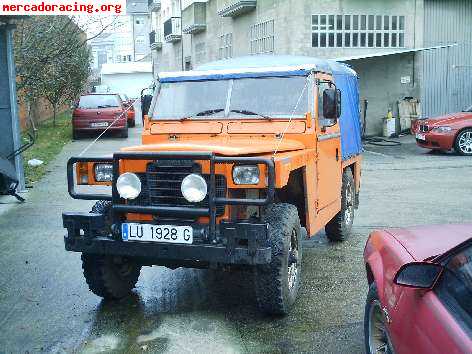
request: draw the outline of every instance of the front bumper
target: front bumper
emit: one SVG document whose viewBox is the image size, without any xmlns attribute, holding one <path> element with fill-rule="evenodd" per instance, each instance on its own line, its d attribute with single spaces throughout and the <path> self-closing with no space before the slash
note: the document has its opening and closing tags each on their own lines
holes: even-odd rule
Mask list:
<svg viewBox="0 0 472 354">
<path fill-rule="evenodd" d="M 448 150 L 452 149 L 453 145 L 454 139 L 456 132 L 452 131 L 447 133 L 438 133 L 430 131 L 425 133 L 418 132 L 425 135 L 425 140 L 421 140 L 416 137 L 416 142 L 418 146 L 425 148 L 431 149 Z"/>
<path fill-rule="evenodd" d="M 145 264 L 161 265 L 174 267 L 183 266 L 193 267 L 197 264 L 201 266 L 214 264 L 223 265 L 251 265 L 268 264 L 271 260 L 271 248 L 267 247 L 268 225 L 263 223 L 243 221 L 231 222 L 221 222 L 216 228 L 217 237 L 210 239 L 208 225 L 191 224 L 195 231 L 194 244 L 189 245 L 185 244 L 157 243 L 153 242 L 129 242 L 121 240 L 121 225 L 114 225 L 112 234 L 106 234 L 104 215 L 89 213 L 63 213 L 63 224 L 68 234 L 64 237 L 65 247 L 68 251 L 132 257 L 139 259 Z"/>
</svg>

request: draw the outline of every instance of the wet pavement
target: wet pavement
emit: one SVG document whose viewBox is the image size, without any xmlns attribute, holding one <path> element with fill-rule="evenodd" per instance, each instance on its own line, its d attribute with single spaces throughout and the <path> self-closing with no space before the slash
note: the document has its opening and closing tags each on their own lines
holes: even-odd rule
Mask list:
<svg viewBox="0 0 472 354">
<path fill-rule="evenodd" d="M 472 159 L 448 154 L 432 154 L 416 147 L 411 137 L 404 137 L 400 147 L 383 147 L 367 146 L 364 154 L 363 175 L 360 208 L 357 213 L 352 237 L 344 243 L 329 243 L 322 233 L 304 243 L 303 283 L 299 299 L 290 315 L 284 318 L 271 318 L 260 315 L 256 309 L 250 274 L 187 269 L 170 270 L 162 267 L 143 268 L 134 296 L 119 302 L 106 302 L 89 292 L 82 275 L 80 255 L 64 251 L 61 213 L 66 210 L 86 211 L 94 202 L 71 200 L 66 191 L 65 165 L 68 158 L 79 153 L 92 140 L 88 139 L 70 143 L 49 167 L 50 172 L 27 194 L 28 202 L 22 205 L 14 205 L 0 215 L 0 329 L 0 352 L 135 353 L 285 353 L 302 352 L 325 353 L 363 353 L 363 306 L 367 289 L 362 254 L 365 240 L 372 229 L 390 226 L 404 226 L 428 223 L 471 222 L 470 182 L 472 178 Z M 108 155 L 120 147 L 140 143 L 139 127 L 130 130 L 130 137 L 126 140 L 108 137 L 94 146 L 87 155 Z"/>
</svg>

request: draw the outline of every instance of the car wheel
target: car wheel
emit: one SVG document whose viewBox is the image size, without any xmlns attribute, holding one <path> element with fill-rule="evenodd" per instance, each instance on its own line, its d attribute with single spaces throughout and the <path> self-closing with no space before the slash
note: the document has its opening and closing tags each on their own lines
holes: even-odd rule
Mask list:
<svg viewBox="0 0 472 354">
<path fill-rule="evenodd" d="M 81 134 L 78 131 L 74 130 L 72 132 L 72 136 L 73 140 L 79 140 L 81 138 Z"/>
<path fill-rule="evenodd" d="M 128 127 L 135 127 L 135 120 L 129 120 L 128 123 Z"/>
<path fill-rule="evenodd" d="M 386 317 L 379 299 L 375 283 L 372 283 L 369 288 L 365 307 L 364 326 L 365 350 L 367 354 L 375 354 L 380 353 L 393 354 L 393 351 L 390 338 L 388 333 Z"/>
<path fill-rule="evenodd" d="M 331 241 L 344 241 L 351 233 L 354 216 L 355 202 L 356 198 L 355 193 L 354 179 L 350 168 L 347 168 L 343 173 L 342 179 L 341 202 L 341 209 L 335 217 L 329 221 L 325 227 L 325 231 L 328 239 Z"/>
<path fill-rule="evenodd" d="M 124 128 L 124 129 L 120 131 L 120 137 L 123 138 L 128 138 L 128 127 Z"/>
<path fill-rule="evenodd" d="M 82 262 L 83 273 L 90 290 L 96 295 L 106 299 L 120 299 L 130 295 L 138 280 L 140 274 L 141 266 L 137 264 L 130 259 L 125 257 L 118 257 L 83 253 L 81 258 Z"/>
<path fill-rule="evenodd" d="M 296 207 L 290 204 L 282 203 L 270 205 L 266 210 L 265 219 L 269 226 L 267 244 L 271 249 L 272 255 L 271 264 L 255 267 L 254 276 L 256 295 L 257 300 L 260 310 L 269 315 L 286 315 L 295 302 L 300 287 L 302 266 L 302 238 L 303 234 L 298 214 Z"/>
<path fill-rule="evenodd" d="M 456 152 L 461 155 L 468 155 L 468 156 L 472 155 L 472 129 L 465 129 L 458 134 L 455 140 L 455 142 L 454 147 Z"/>
</svg>

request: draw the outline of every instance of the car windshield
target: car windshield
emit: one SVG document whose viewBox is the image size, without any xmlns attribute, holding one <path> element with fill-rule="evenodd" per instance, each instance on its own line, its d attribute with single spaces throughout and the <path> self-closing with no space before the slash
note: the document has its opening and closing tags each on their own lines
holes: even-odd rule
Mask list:
<svg viewBox="0 0 472 354">
<path fill-rule="evenodd" d="M 196 119 L 204 117 L 227 118 L 284 118 L 302 116 L 309 110 L 307 76 L 293 76 L 290 77 L 252 78 L 205 81 L 194 81 L 170 83 L 162 83 L 159 92 L 155 107 L 152 114 L 153 119 L 185 119 L 189 118 Z"/>
<path fill-rule="evenodd" d="M 120 107 L 120 103 L 119 98 L 115 95 L 87 95 L 85 96 L 81 96 L 79 103 L 78 108 L 86 109 L 109 108 L 116 107 Z"/>
<path fill-rule="evenodd" d="M 472 106 L 470 106 L 463 111 L 465 112 L 472 112 Z"/>
</svg>

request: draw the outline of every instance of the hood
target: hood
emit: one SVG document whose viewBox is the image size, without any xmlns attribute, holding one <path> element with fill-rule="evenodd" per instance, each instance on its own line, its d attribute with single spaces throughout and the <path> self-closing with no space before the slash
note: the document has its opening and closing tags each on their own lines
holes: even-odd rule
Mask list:
<svg viewBox="0 0 472 354">
<path fill-rule="evenodd" d="M 455 113 L 437 117 L 425 119 L 426 120 L 420 120 L 421 124 L 427 125 L 432 127 L 443 126 L 447 125 L 448 126 L 452 126 L 456 123 L 459 123 L 464 121 L 465 120 L 470 120 L 472 123 L 472 113 L 470 112 L 457 112 L 459 113 Z"/>
<path fill-rule="evenodd" d="M 132 151 L 147 152 L 169 151 L 202 152 L 213 152 L 220 155 L 230 156 L 251 155 L 258 154 L 273 153 L 279 142 L 277 138 L 262 138 L 258 137 L 253 139 L 247 138 L 221 137 L 215 137 L 204 139 L 180 139 L 173 141 L 166 141 L 154 144 L 148 144 L 125 148 L 121 151 L 134 152 Z M 278 151 L 290 151 L 304 149 L 305 145 L 296 140 L 284 139 L 278 147 Z"/>
<path fill-rule="evenodd" d="M 458 245 L 472 237 L 472 224 L 451 224 L 447 225 L 437 225 L 421 226 L 398 229 L 391 229 L 387 230 L 411 255 L 417 261 L 422 261 L 429 258 L 443 254 Z"/>
</svg>

